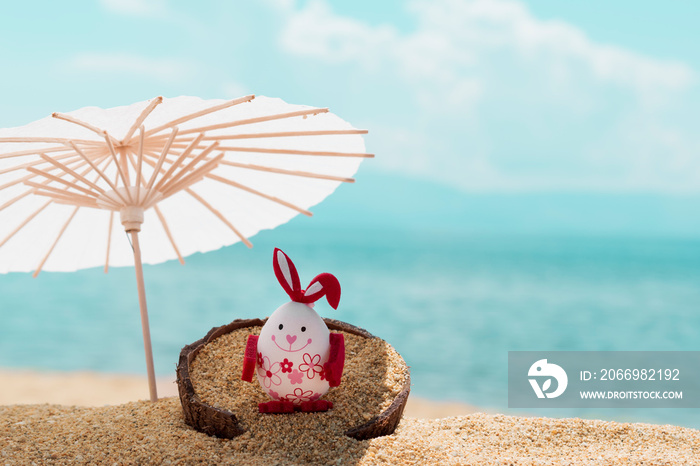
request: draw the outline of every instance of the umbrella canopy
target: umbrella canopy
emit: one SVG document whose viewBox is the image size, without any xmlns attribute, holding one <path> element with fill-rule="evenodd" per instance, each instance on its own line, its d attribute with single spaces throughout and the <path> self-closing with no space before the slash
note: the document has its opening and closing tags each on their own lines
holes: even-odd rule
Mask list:
<svg viewBox="0 0 700 466">
<path fill-rule="evenodd" d="M 300 213 L 310 216 L 309 208 L 326 198 L 342 182 L 350 182 L 362 159 L 367 157 L 362 136 L 367 131 L 359 130 L 323 108 L 287 104 L 280 99 L 248 96 L 232 100 L 204 100 L 194 97 L 163 98 L 110 109 L 90 107 L 64 114 L 58 113 L 25 126 L 0 130 L 0 271 L 68 271 L 97 266 L 135 265 L 152 400 L 156 397 L 141 261 L 153 264 L 195 253 L 205 252 L 243 240 L 250 248 L 249 237 L 261 230 L 277 227 Z M 121 235 L 125 230 L 130 236 L 131 244 Z"/>
<path fill-rule="evenodd" d="M 323 200 L 342 182 L 350 182 L 365 154 L 362 132 L 325 109 L 284 103 L 281 99 L 249 96 L 229 101 L 183 97 L 153 100 L 109 109 L 91 107 L 49 117 L 21 127 L 0 130 L 0 272 L 21 271 L 69 271 L 101 265 L 125 266 L 133 264 L 131 247 L 123 238 L 123 228 L 116 214 L 137 195 L 169 186 L 170 192 L 150 193 L 141 236 L 144 263 L 153 264 L 229 245 L 286 222 L 298 214 L 312 215 L 307 209 Z M 207 164 L 201 182 L 187 186 L 193 171 Z M 134 188 L 139 181 L 141 193 L 121 192 L 125 183 Z M 113 196 L 100 202 L 100 195 L 111 191 Z M 155 167 L 160 170 L 151 184 Z"/>
</svg>

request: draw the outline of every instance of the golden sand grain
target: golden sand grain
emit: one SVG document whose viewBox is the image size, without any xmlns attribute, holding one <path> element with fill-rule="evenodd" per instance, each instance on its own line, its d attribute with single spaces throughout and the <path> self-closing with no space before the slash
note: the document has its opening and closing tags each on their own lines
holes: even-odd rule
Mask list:
<svg viewBox="0 0 700 466">
<path fill-rule="evenodd" d="M 260 333 L 261 327 L 245 327 L 220 336 L 202 348 L 190 365 L 190 375 L 196 395 L 206 404 L 229 411 L 236 415 L 245 430 L 249 430 L 253 435 L 288 438 L 286 431 L 303 431 L 323 439 L 326 442 L 333 442 L 347 430 L 367 422 L 387 409 L 406 383 L 409 373 L 404 360 L 389 344 L 379 338 L 368 338 L 344 332 L 346 357 L 341 385 L 330 390 L 324 398 L 333 402 L 334 408 L 324 413 L 297 413 L 286 415 L 259 414 L 258 403 L 270 400 L 269 396 L 263 392 L 255 377 L 252 384 L 241 380 L 243 356 L 248 335 Z M 310 459 L 315 455 L 307 453 L 314 449 L 302 441 L 295 444 L 300 459 Z"/>
<path fill-rule="evenodd" d="M 312 423 L 307 429 L 298 429 L 275 435 L 249 432 L 231 440 L 216 439 L 196 431 L 185 424 L 178 398 L 168 398 L 155 403 L 145 401 L 98 408 L 80 408 L 49 405 L 0 406 L 0 464 L 213 464 L 267 465 L 272 464 L 371 464 L 556 465 L 661 465 L 700 464 L 700 431 L 686 428 L 573 419 L 530 418 L 479 414 L 437 420 L 403 419 L 394 435 L 363 441 L 317 431 L 318 426 Z"/>
</svg>

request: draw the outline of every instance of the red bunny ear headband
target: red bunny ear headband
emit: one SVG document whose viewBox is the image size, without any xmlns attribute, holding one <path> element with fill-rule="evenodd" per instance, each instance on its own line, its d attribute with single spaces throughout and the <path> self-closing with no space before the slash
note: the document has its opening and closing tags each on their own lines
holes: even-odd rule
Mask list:
<svg viewBox="0 0 700 466">
<path fill-rule="evenodd" d="M 279 282 L 292 301 L 307 304 L 313 303 L 321 298 L 325 295 L 330 306 L 337 310 L 339 302 L 341 291 L 340 285 L 336 277 L 328 273 L 323 273 L 316 276 L 305 290 L 301 289 L 299 277 L 296 269 L 293 263 L 285 253 L 276 247 L 273 254 L 273 266 L 275 274 Z"/>
</svg>

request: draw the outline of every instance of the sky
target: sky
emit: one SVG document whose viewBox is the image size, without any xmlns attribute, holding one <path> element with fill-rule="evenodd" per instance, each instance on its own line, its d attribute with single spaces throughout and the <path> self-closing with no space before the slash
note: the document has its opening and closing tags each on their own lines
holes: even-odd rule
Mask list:
<svg viewBox="0 0 700 466">
<path fill-rule="evenodd" d="M 467 203 L 486 202 L 496 196 L 541 200 L 522 208 L 543 211 L 541 199 L 589 196 L 602 206 L 601 198 L 632 199 L 624 210 L 632 229 L 644 215 L 648 197 L 678 200 L 685 207 L 674 210 L 676 223 L 694 214 L 692 201 L 700 194 L 700 55 L 696 23 L 700 4 L 687 0 L 672 3 L 620 1 L 616 2 L 484 0 L 339 1 L 325 0 L 203 1 L 135 0 L 88 0 L 71 2 L 28 1 L 5 4 L 0 19 L 0 127 L 19 126 L 57 111 L 65 112 L 89 105 L 109 107 L 162 96 L 195 95 L 207 98 L 233 98 L 249 93 L 279 97 L 289 102 L 326 107 L 357 127 L 369 129 L 366 147 L 378 157 L 363 163 L 353 195 L 365 202 L 381 188 L 381 180 L 407 180 L 428 193 L 444 192 L 442 200 L 462 195 Z M 360 187 L 365 172 L 373 185 Z M 588 225 L 592 219 L 583 216 L 579 224 Z"/>
</svg>

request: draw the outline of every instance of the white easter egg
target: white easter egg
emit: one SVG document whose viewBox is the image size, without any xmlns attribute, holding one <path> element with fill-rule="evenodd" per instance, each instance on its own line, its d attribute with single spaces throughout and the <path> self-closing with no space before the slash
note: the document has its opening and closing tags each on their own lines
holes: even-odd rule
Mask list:
<svg viewBox="0 0 700 466">
<path fill-rule="evenodd" d="M 258 340 L 257 349 L 256 373 L 259 383 L 272 399 L 289 401 L 299 404 L 305 401 L 316 400 L 328 392 L 329 384 L 325 377 L 323 366 L 328 360 L 330 349 L 329 337 L 330 333 L 323 319 L 308 305 L 296 302 L 288 302 L 275 310 L 263 327 Z"/>
</svg>

